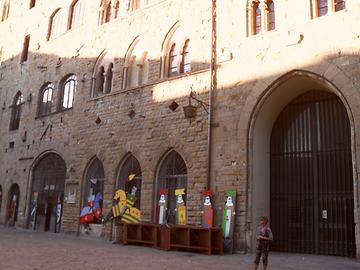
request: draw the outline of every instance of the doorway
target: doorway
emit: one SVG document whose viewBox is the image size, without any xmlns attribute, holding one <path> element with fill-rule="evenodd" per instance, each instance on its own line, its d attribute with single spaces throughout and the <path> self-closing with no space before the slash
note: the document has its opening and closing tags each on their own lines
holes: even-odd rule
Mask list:
<svg viewBox="0 0 360 270">
<path fill-rule="evenodd" d="M 351 132 L 349 120 L 345 107 L 337 96 L 328 92 L 313 90 L 299 96 L 289 103 L 279 115 L 272 129 L 270 145 L 270 214 L 271 224 L 275 237 L 273 249 L 279 251 L 345 256 L 354 257 L 356 253 L 354 215 L 353 181 L 351 147 Z"/>
<path fill-rule="evenodd" d="M 66 172 L 66 165 L 63 159 L 58 155 L 54 153 L 51 153 L 44 156 L 36 165 L 33 171 L 33 177 L 31 195 L 29 221 L 29 227 L 35 230 L 50 231 L 56 233 L 60 231 L 63 208 L 63 200 Z"/>
<path fill-rule="evenodd" d="M 6 219 L 8 226 L 15 226 L 17 219 L 18 212 L 19 200 L 20 192 L 18 184 L 12 184 L 9 191 L 8 196 L 7 208 Z"/>
</svg>

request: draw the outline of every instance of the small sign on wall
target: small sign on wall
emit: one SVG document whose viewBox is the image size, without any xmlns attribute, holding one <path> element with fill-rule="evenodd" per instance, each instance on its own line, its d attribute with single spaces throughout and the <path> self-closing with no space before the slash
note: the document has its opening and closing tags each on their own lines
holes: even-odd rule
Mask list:
<svg viewBox="0 0 360 270">
<path fill-rule="evenodd" d="M 65 202 L 69 204 L 73 204 L 76 203 L 77 184 L 67 184 L 66 188 L 67 188 L 65 199 Z"/>
</svg>

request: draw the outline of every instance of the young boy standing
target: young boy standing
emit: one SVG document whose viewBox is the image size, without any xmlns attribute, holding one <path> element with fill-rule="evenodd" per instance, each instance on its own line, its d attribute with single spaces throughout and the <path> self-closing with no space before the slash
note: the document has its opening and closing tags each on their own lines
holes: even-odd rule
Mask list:
<svg viewBox="0 0 360 270">
<path fill-rule="evenodd" d="M 268 256 L 270 243 L 273 239 L 273 235 L 271 230 L 269 226 L 268 225 L 268 217 L 263 215 L 260 219 L 260 226 L 257 227 L 256 233 L 257 247 L 256 254 L 256 258 L 254 262 L 255 266 L 254 265 L 254 270 L 257 270 L 260 262 L 261 256 L 263 257 L 263 270 L 267 270 L 268 260 Z"/>
</svg>

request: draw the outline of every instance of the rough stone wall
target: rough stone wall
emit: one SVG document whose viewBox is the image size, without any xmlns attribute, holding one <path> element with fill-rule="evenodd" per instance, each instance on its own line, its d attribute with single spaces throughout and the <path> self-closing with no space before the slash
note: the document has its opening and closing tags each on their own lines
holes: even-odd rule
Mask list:
<svg viewBox="0 0 360 270">
<path fill-rule="evenodd" d="M 77 186 L 77 204 L 65 204 L 63 226 L 64 231 L 76 232 L 84 174 L 91 159 L 96 156 L 103 162 L 105 173 L 105 209 L 109 209 L 120 164 L 129 152 L 139 160 L 143 175 L 141 208 L 143 221 L 151 221 L 154 214 L 154 186 L 159 163 L 170 148 L 180 151 L 188 167 L 188 204 L 190 224 L 200 224 L 200 192 L 206 184 L 207 114 L 200 108 L 194 122 L 184 119 L 181 107 L 187 104 L 187 97 L 191 88 L 197 92 L 199 98 L 205 101 L 210 87 L 211 1 L 202 0 L 162 1 L 150 1 L 148 6 L 130 13 L 122 12 L 118 18 L 98 27 L 98 8 L 100 1 L 87 1 L 85 22 L 81 27 L 68 31 L 54 40 L 46 41 L 49 17 L 56 7 L 48 1 L 40 1 L 35 8 L 28 10 L 26 1 L 13 1 L 9 19 L 0 24 L 1 39 L 0 45 L 2 64 L 0 68 L 0 174 L 4 195 L 0 221 L 4 222 L 7 192 L 13 182 L 19 183 L 21 195 L 19 221 L 24 225 L 26 205 L 31 184 L 31 169 L 43 152 L 56 150 L 67 163 L 67 183 Z M 217 32 L 218 88 L 214 94 L 213 139 L 211 182 L 215 193 L 215 224 L 220 225 L 224 191 L 235 188 L 238 194 L 237 203 L 235 237 L 236 249 L 243 251 L 252 249 L 255 216 L 265 209 L 253 209 L 254 170 L 262 170 L 253 166 L 253 128 L 261 102 L 283 75 L 297 69 L 317 74 L 324 85 L 336 90 L 346 106 L 352 124 L 353 142 L 355 215 L 357 247 L 360 247 L 359 210 L 359 163 L 356 158 L 359 154 L 359 92 L 359 37 L 358 28 L 360 5 L 357 0 L 346 1 L 346 9 L 336 13 L 331 11 L 325 16 L 312 19 L 308 1 L 276 0 L 276 30 L 249 37 L 247 1 L 217 1 Z M 162 44 L 168 32 L 178 20 L 185 35 L 191 39 L 192 73 L 169 79 L 160 79 Z M 39 90 L 44 82 L 51 81 L 57 86 L 62 78 L 69 73 L 77 74 L 78 84 L 74 109 L 36 118 Z M 126 52 L 137 35 L 146 44 L 150 65 L 149 82 L 143 86 L 122 90 L 122 66 Z M 112 93 L 98 98 L 90 98 L 93 69 L 99 55 L 105 48 L 115 56 L 115 73 Z M 27 97 L 32 93 L 32 100 L 25 102 L 19 130 L 8 132 L 11 111 L 10 104 L 19 89 Z M 19 64 L 24 36 L 31 34 L 29 59 L 25 64 Z M 168 107 L 173 100 L 181 105 L 174 113 Z M 61 1 L 61 6 L 68 8 L 71 1 Z M 127 116 L 132 108 L 136 114 L 132 119 Z M 8 148 L 10 140 L 15 142 L 15 149 Z M 52 126 L 40 140 L 48 124 Z M 26 130 L 27 136 L 25 143 L 21 139 Z M 94 123 L 97 117 L 101 118 L 101 124 Z M 107 234 L 112 230 L 107 226 Z"/>
<path fill-rule="evenodd" d="M 139 160 L 142 170 L 142 181 L 141 208 L 143 221 L 152 221 L 154 214 L 154 193 L 157 171 L 161 160 L 170 149 L 177 150 L 184 159 L 188 167 L 188 224 L 200 224 L 200 194 L 206 184 L 207 128 L 207 113 L 199 108 L 195 120 L 185 119 L 182 107 L 188 104 L 188 97 L 191 89 L 197 93 L 198 98 L 206 100 L 210 81 L 209 71 L 211 10 L 207 1 L 150 1 L 149 5 L 129 13 L 121 12 L 118 18 L 98 26 L 99 1 L 86 1 L 85 23 L 81 26 L 68 31 L 56 38 L 46 41 L 49 17 L 57 7 L 63 7 L 67 13 L 71 1 L 62 1 L 59 6 L 41 1 L 30 11 L 25 1 L 12 1 L 9 18 L 0 24 L 1 33 L 6 33 L 7 38 L 0 41 L 2 50 L 1 81 L 1 104 L 7 104 L 0 112 L 1 126 L 1 182 L 4 192 L 1 222 L 5 221 L 7 193 L 12 183 L 18 183 L 20 187 L 20 201 L 18 225 L 23 226 L 26 222 L 31 186 L 31 171 L 38 160 L 50 151 L 56 152 L 65 160 L 67 167 L 66 185 L 75 185 L 77 189 L 77 204 L 64 204 L 62 230 L 66 232 L 76 232 L 82 198 L 83 184 L 86 170 L 92 158 L 97 156 L 104 164 L 105 176 L 104 212 L 109 212 L 120 164 L 130 152 Z M 160 59 L 162 55 L 162 44 L 168 32 L 177 21 L 185 38 L 189 38 L 191 46 L 192 72 L 169 79 L 160 79 Z M 129 46 L 137 35 L 145 45 L 149 59 L 149 82 L 143 86 L 122 90 L 122 65 Z M 90 97 L 94 66 L 99 55 L 105 48 L 115 59 L 113 87 L 111 93 L 97 98 Z M 60 81 L 69 73 L 76 74 L 78 81 L 73 109 L 60 112 L 56 111 Z M 40 87 L 46 82 L 52 82 L 55 86 L 53 111 L 50 115 L 38 117 L 37 112 Z M 26 101 L 22 107 L 22 115 L 19 129 L 14 131 L 8 130 L 11 114 L 11 105 L 17 91 L 21 91 L 26 99 L 31 95 L 31 101 Z M 28 60 L 21 64 L 20 59 L 24 37 L 31 34 Z M 180 106 L 173 112 L 168 107 L 175 100 Z M 133 119 L 128 116 L 130 109 L 136 111 Z M 9 149 L 9 141 L 15 141 L 15 148 Z M 26 141 L 21 141 L 25 130 L 27 134 Z M 101 120 L 100 124 L 94 123 L 98 116 Z M 189 9 L 189 6 L 201 7 Z M 110 234 L 110 227 L 105 230 Z"/>
<path fill-rule="evenodd" d="M 359 70 L 360 56 L 359 45 L 360 41 L 358 32 L 354 30 L 354 25 L 358 25 L 360 4 L 356 1 L 346 1 L 346 9 L 336 13 L 331 11 L 325 16 L 311 19 L 309 1 L 274 1 L 275 5 L 276 29 L 253 36 L 249 35 L 247 18 L 248 14 L 246 1 L 218 1 L 217 49 L 218 63 L 218 87 L 214 99 L 214 140 L 212 182 L 219 197 L 225 189 L 236 187 L 238 195 L 235 238 L 240 250 L 253 249 L 253 231 L 258 214 L 269 214 L 266 209 L 256 209 L 253 203 L 263 198 L 253 198 L 252 194 L 254 185 L 254 171 L 263 169 L 254 166 L 253 129 L 261 103 L 274 87 L 281 82 L 281 77 L 294 70 L 316 73 L 319 81 L 326 81 L 324 89 L 329 89 L 334 86 L 339 90 L 333 92 L 340 97 L 348 111 L 353 133 L 352 139 L 354 170 L 354 187 L 356 235 L 358 255 L 360 238 L 359 223 L 359 181 L 358 172 L 360 163 L 356 158 L 359 154 L 359 134 L 358 130 L 359 120 Z M 277 107 L 279 114 L 282 109 Z"/>
</svg>

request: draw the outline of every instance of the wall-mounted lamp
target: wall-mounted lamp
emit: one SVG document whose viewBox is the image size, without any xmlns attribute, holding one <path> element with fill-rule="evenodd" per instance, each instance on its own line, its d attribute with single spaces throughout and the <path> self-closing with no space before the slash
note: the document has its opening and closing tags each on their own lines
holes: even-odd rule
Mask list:
<svg viewBox="0 0 360 270">
<path fill-rule="evenodd" d="M 207 107 L 210 105 L 200 100 L 194 96 L 195 94 L 195 92 L 191 91 L 189 97 L 189 103 L 188 105 L 183 107 L 185 118 L 195 118 L 196 114 L 197 108 L 203 107 L 205 111 L 209 114 Z M 191 99 L 197 100 L 198 104 L 199 105 L 195 106 L 191 104 Z"/>
</svg>

